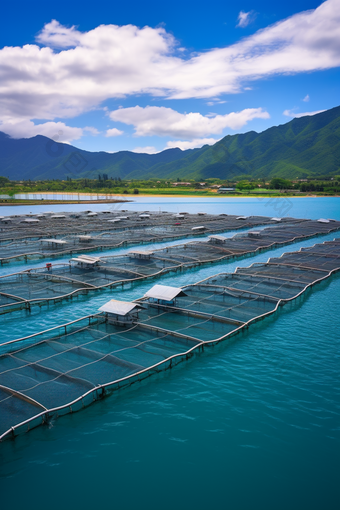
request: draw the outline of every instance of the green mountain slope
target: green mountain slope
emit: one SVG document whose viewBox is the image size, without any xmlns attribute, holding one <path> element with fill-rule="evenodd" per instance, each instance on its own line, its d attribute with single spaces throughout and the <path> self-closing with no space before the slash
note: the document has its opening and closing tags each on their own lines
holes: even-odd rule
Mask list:
<svg viewBox="0 0 340 510">
<path fill-rule="evenodd" d="M 262 133 L 250 132 L 225 137 L 214 145 L 192 150 L 169 149 L 154 155 L 136 153 L 124 151 L 112 154 L 101 152 L 90 152 L 81 150 L 66 144 L 57 143 L 41 135 L 30 139 L 12 139 L 4 133 L 0 133 L 0 175 L 19 180 L 28 179 L 65 179 L 68 175 L 74 178 L 81 177 L 96 178 L 99 173 L 107 173 L 109 177 L 118 177 L 131 179 L 154 178 L 205 179 L 211 177 L 217 177 L 223 179 L 232 179 L 246 174 L 255 177 L 266 177 L 299 178 L 340 174 L 340 106 L 316 115 L 294 119 L 286 124 L 270 128 Z"/>
</svg>

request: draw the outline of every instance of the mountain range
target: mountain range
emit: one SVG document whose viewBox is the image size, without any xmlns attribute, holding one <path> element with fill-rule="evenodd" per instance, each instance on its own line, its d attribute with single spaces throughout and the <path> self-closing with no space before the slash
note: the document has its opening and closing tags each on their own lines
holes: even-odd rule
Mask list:
<svg viewBox="0 0 340 510">
<path fill-rule="evenodd" d="M 202 180 L 212 177 L 231 180 L 244 176 L 258 178 L 302 178 L 340 174 L 340 106 L 315 115 L 296 118 L 283 125 L 272 127 L 260 133 L 251 131 L 244 134 L 228 135 L 212 146 L 205 145 L 201 148 L 182 151 L 178 148 L 165 150 L 157 154 L 143 154 L 126 151 L 114 153 L 85 151 L 64 143 L 59 143 L 40 135 L 31 138 L 15 139 L 0 131 L 0 174 L 13 180 L 35 180 L 77 178 L 97 178 L 99 174 L 106 173 L 109 178 L 134 179 L 161 178 L 187 180 L 191 179 Z"/>
</svg>

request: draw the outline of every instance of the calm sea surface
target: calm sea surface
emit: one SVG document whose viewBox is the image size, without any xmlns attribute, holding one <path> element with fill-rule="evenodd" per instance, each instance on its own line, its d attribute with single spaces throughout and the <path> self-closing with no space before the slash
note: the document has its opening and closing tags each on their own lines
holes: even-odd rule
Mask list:
<svg viewBox="0 0 340 510">
<path fill-rule="evenodd" d="M 32 509 L 43 505 L 51 509 L 149 509 L 304 510 L 339 509 L 340 488 L 340 274 L 308 291 L 303 298 L 283 308 L 274 316 L 251 327 L 232 341 L 206 351 L 192 360 L 131 389 L 97 403 L 83 411 L 58 420 L 49 428 L 39 428 L 12 441 L 6 441 L 0 445 L 0 502 L 3 509 Z M 273 200 L 216 198 L 212 199 L 138 198 L 135 203 L 123 205 L 122 209 L 186 211 L 277 216 L 285 214 L 302 218 L 340 218 L 340 198 L 324 198 Z M 110 291 L 25 315 L 0 319 L 1 341 L 14 339 L 94 312 L 112 296 L 128 300 L 141 296 L 153 283 L 148 282 L 125 291 Z M 243 266 L 339 236 L 340 232 L 291 245 L 236 262 L 219 264 L 165 278 L 164 283 L 170 285 L 185 285 L 221 271 L 232 271 L 238 266 Z M 102 204 L 82 206 L 1 207 L 1 215 L 50 210 L 108 209 Z M 25 264 L 1 267 L 1 274 L 23 269 Z"/>
</svg>

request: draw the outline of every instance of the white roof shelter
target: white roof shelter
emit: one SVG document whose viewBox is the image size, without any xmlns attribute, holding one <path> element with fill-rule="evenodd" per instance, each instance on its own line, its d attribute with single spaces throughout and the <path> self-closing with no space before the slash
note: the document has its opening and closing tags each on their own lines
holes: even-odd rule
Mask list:
<svg viewBox="0 0 340 510">
<path fill-rule="evenodd" d="M 219 243 L 225 242 L 227 238 L 223 236 L 219 235 L 212 235 L 208 237 L 211 242 L 221 242 Z"/>
<path fill-rule="evenodd" d="M 132 250 L 128 252 L 128 256 L 130 257 L 137 258 L 151 258 L 149 257 L 155 253 L 153 251 L 141 250 Z"/>
<path fill-rule="evenodd" d="M 38 223 L 39 221 L 39 219 L 30 219 L 29 218 L 22 220 L 21 223 L 30 223 L 28 224 L 34 223 Z"/>
<path fill-rule="evenodd" d="M 195 227 L 194 227 L 190 230 L 195 231 L 203 230 L 207 227 L 203 226 L 197 226 Z"/>
<path fill-rule="evenodd" d="M 62 219 L 66 218 L 66 215 L 54 215 L 49 218 L 51 219 Z"/>
<path fill-rule="evenodd" d="M 97 216 L 99 215 L 95 212 L 90 212 L 91 213 L 87 214 L 88 217 L 92 217 Z"/>
<path fill-rule="evenodd" d="M 97 257 L 92 257 L 85 255 L 81 255 L 79 256 L 70 260 L 70 261 L 77 262 L 82 264 L 91 265 L 95 265 L 99 263 L 101 259 Z"/>
<path fill-rule="evenodd" d="M 317 220 L 317 222 L 324 223 L 329 223 L 330 220 L 322 218 L 321 218 Z"/>
<path fill-rule="evenodd" d="M 67 244 L 67 241 L 59 239 L 42 239 L 41 242 L 43 242 L 51 244 L 61 244 L 59 245 Z"/>
<path fill-rule="evenodd" d="M 183 292 L 182 288 L 167 286 L 156 284 L 144 295 L 144 297 L 167 301 L 171 301 L 177 297 L 179 296 L 183 296 L 187 295 Z"/>
<path fill-rule="evenodd" d="M 100 310 L 99 311 L 117 315 L 121 316 L 125 316 L 131 313 L 131 312 L 136 311 L 142 307 L 138 304 L 133 302 L 118 301 L 120 300 L 111 299 L 111 300 L 98 309 Z"/>
<path fill-rule="evenodd" d="M 150 215 L 148 214 L 141 214 L 140 213 L 139 218 L 146 219 L 150 218 Z"/>
<path fill-rule="evenodd" d="M 236 218 L 238 220 L 245 220 L 249 218 L 249 216 L 241 216 Z"/>
<path fill-rule="evenodd" d="M 275 217 L 271 218 L 272 221 L 281 222 L 281 218 Z"/>
</svg>

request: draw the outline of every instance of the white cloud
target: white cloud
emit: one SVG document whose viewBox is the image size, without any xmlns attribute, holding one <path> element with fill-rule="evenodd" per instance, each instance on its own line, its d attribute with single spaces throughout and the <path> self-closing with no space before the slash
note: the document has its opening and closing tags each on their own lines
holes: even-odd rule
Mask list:
<svg viewBox="0 0 340 510">
<path fill-rule="evenodd" d="M 88 132 L 92 134 L 90 135 L 96 136 L 100 133 L 97 128 L 91 126 L 87 126 L 83 128 L 83 131 L 87 131 Z"/>
<path fill-rule="evenodd" d="M 29 138 L 38 135 L 42 135 L 51 138 L 56 141 L 67 143 L 80 138 L 83 134 L 83 128 L 66 126 L 63 122 L 47 122 L 36 125 L 31 121 L 27 119 L 20 119 L 18 120 L 8 120 L 0 121 L 0 130 L 8 134 L 13 138 Z"/>
<path fill-rule="evenodd" d="M 204 138 L 200 139 L 195 139 L 191 141 L 179 141 L 181 140 L 167 142 L 166 148 L 179 148 L 183 150 L 198 148 L 204 147 L 202 146 L 205 145 L 211 145 L 215 144 L 218 140 L 219 139 L 209 138 Z"/>
<path fill-rule="evenodd" d="M 114 137 L 122 135 L 124 132 L 116 128 L 112 128 L 107 130 L 105 136 L 108 137 Z"/>
<path fill-rule="evenodd" d="M 243 28 L 247 26 L 255 20 L 256 14 L 255 15 L 254 11 L 244 12 L 245 11 L 240 11 L 240 12 L 237 19 L 238 19 L 238 24 L 235 26 Z"/>
<path fill-rule="evenodd" d="M 225 104 L 226 102 L 227 101 L 215 99 L 212 101 L 207 102 L 208 107 L 209 106 L 213 106 L 217 104 Z"/>
<path fill-rule="evenodd" d="M 160 94 L 165 87 L 164 83 L 160 83 L 160 77 L 165 82 L 175 66 L 182 61 L 171 55 L 175 46 L 174 38 L 162 28 L 153 29 L 148 27 L 141 29 L 131 25 L 124 26 L 102 25 L 90 31 L 82 33 L 72 28 L 63 27 L 55 21 L 46 26 L 37 39 L 46 46 L 41 48 L 37 45 L 26 45 L 22 47 L 6 47 L 0 50 L 0 67 L 2 71 L 0 90 L 0 110 L 3 115 L 51 120 L 57 117 L 73 117 L 96 107 L 107 98 L 123 96 L 148 91 L 153 94 Z M 53 49 L 56 45 L 65 49 L 57 52 Z M 71 44 L 76 46 L 68 49 Z"/>
<path fill-rule="evenodd" d="M 132 152 L 139 153 L 155 154 L 159 152 L 161 152 L 154 147 L 152 146 L 146 146 L 144 147 L 135 147 L 132 151 Z"/>
<path fill-rule="evenodd" d="M 304 102 L 309 102 L 310 100 L 310 96 L 307 94 L 303 99 Z"/>
<path fill-rule="evenodd" d="M 144 108 L 138 106 L 127 108 L 121 108 L 110 113 L 110 118 L 115 121 L 134 126 L 136 136 L 162 136 L 181 137 L 189 139 L 193 139 L 205 136 L 211 134 L 217 134 L 222 133 L 223 129 L 230 128 L 234 130 L 239 129 L 255 118 L 260 118 L 265 119 L 269 118 L 269 114 L 261 108 L 246 109 L 239 112 L 232 112 L 226 115 L 204 116 L 199 113 L 194 113 L 182 114 L 170 108 L 148 106 Z"/>
<path fill-rule="evenodd" d="M 47 45 L 51 47 L 61 48 L 65 48 L 77 46 L 81 40 L 81 32 L 77 31 L 74 25 L 70 28 L 65 27 L 55 20 L 50 21 L 52 22 L 46 24 L 36 39 L 40 44 Z"/>
<path fill-rule="evenodd" d="M 311 112 L 307 112 L 297 113 L 292 110 L 287 110 L 289 109 L 285 110 L 284 109 L 283 115 L 294 118 L 300 118 L 306 116 L 312 116 L 325 111 L 326 110 L 320 110 Z"/>
<path fill-rule="evenodd" d="M 87 32 L 80 32 L 74 27 L 64 27 L 56 21 L 47 24 L 37 38 L 39 44 L 20 47 L 5 47 L 0 50 L 1 81 L 0 88 L 0 110 L 3 116 L 13 119 L 19 118 L 52 120 L 56 118 L 70 118 L 96 107 L 109 98 L 116 98 L 143 93 L 155 96 L 178 99 L 219 97 L 223 94 L 243 92 L 253 81 L 276 75 L 300 73 L 333 68 L 340 66 L 340 0 L 327 0 L 314 10 L 304 11 L 259 31 L 232 45 L 186 56 L 186 52 L 180 51 L 174 38 L 161 27 L 153 28 L 147 27 L 103 25 Z"/>
</svg>

